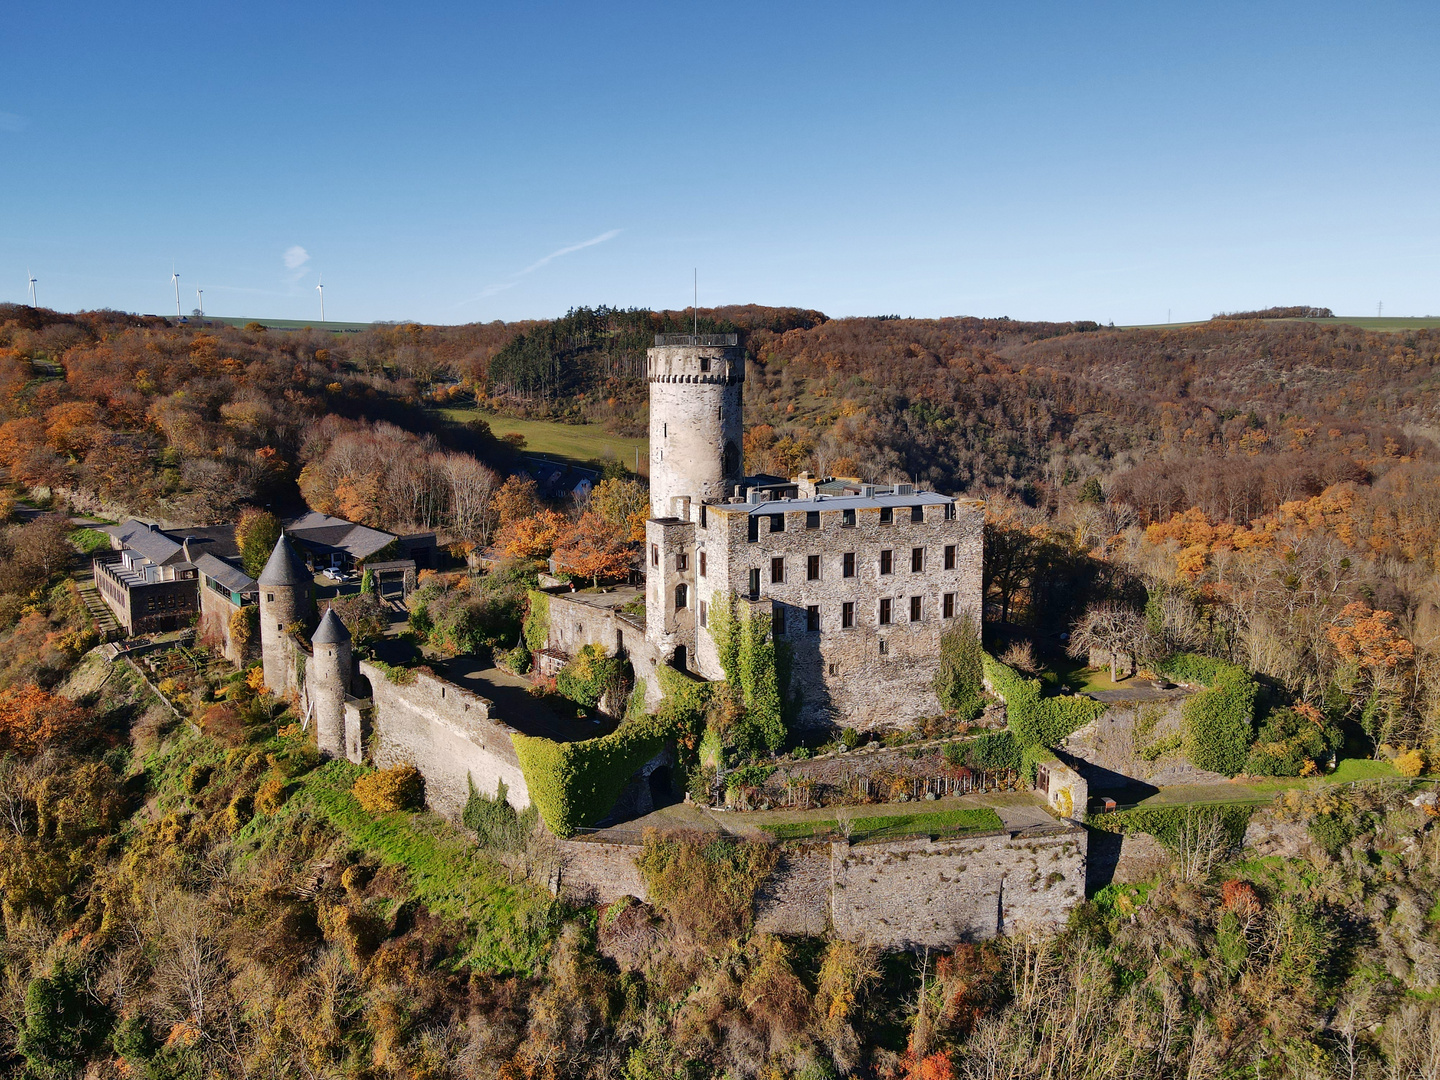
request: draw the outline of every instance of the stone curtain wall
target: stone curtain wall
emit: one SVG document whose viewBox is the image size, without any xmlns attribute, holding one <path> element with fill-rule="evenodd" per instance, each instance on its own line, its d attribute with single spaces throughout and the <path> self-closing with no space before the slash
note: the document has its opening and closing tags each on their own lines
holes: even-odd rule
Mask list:
<svg viewBox="0 0 1440 1080">
<path fill-rule="evenodd" d="M 801 726 L 822 726 L 833 722 L 863 730 L 902 726 L 941 711 L 931 684 L 938 666 L 940 636 L 965 612 L 980 621 L 984 507 L 976 501 L 956 501 L 956 519 L 946 521 L 943 505 L 926 506 L 924 522 L 911 523 L 907 509 L 896 509 L 894 524 L 880 525 L 878 509 L 858 510 L 854 527 L 841 526 L 841 511 L 822 511 L 819 529 L 805 529 L 805 512 L 786 513 L 784 531 L 771 533 L 769 516 L 760 515 L 758 541 L 749 543 L 747 509 L 737 505 L 707 507 L 707 527 L 697 530 L 698 548 L 706 553 L 707 574 L 695 580 L 698 595 L 712 610 L 719 596 L 748 593 L 751 569 L 760 570 L 760 593 L 784 611 L 787 641 L 794 655 L 792 689 L 802 693 Z M 710 633 L 700 630 L 696 646 L 700 670 L 710 676 L 719 667 Z M 806 631 L 806 608 L 819 605 L 821 631 Z M 880 598 L 892 599 L 891 625 L 878 625 Z M 842 629 L 842 604 L 855 603 L 855 627 Z M 955 619 L 943 619 L 942 597 L 956 593 Z M 820 556 L 820 580 L 808 579 L 808 557 Z M 944 570 L 945 546 L 956 546 L 956 569 Z M 843 555 L 855 554 L 855 577 L 843 577 Z M 922 620 L 910 622 L 910 599 L 922 598 Z M 772 559 L 784 559 L 783 582 L 772 582 Z M 892 572 L 880 574 L 880 551 L 892 551 Z M 912 549 L 924 548 L 922 571 L 911 571 Z"/>
<path fill-rule="evenodd" d="M 241 609 L 202 583 L 199 589 L 200 607 L 200 618 L 199 633 L 202 641 L 216 643 L 227 661 L 242 669 L 259 654 L 258 632 L 245 651 L 238 648 L 231 635 L 229 621 L 233 613 Z"/>
<path fill-rule="evenodd" d="M 400 686 L 389 681 L 382 670 L 366 662 L 359 663 L 359 671 L 370 683 L 374 699 L 372 758 L 381 769 L 403 763 L 413 764 L 425 777 L 427 805 L 450 820 L 459 820 L 468 797 L 471 780 L 479 792 L 493 797 L 501 780 L 508 786 L 507 801 L 519 811 L 531 805 L 528 790 L 511 738 L 512 728 L 489 717 L 489 701 L 439 678 L 416 672 L 414 683 Z"/>
<path fill-rule="evenodd" d="M 549 649 L 572 659 L 585 644 L 597 644 L 609 655 L 615 655 L 618 646 L 630 661 L 636 677 L 645 681 L 647 710 L 655 711 L 663 698 L 655 668 L 666 660 L 646 637 L 645 630 L 612 609 L 597 607 L 563 593 L 551 594 L 549 605 Z"/>
<path fill-rule="evenodd" d="M 939 840 L 922 839 L 852 846 L 844 842 L 788 847 L 756 898 L 756 927 L 768 933 L 815 935 L 830 929 L 838 936 L 891 949 L 950 946 L 961 940 L 1038 930 L 1053 932 L 1062 928 L 1072 909 L 1084 899 L 1088 834 L 1082 826 L 1067 822 L 1028 831 L 994 833 Z M 607 903 L 629 894 L 645 900 L 644 884 L 633 864 L 639 846 L 563 841 L 560 893 L 595 903 Z"/>
<path fill-rule="evenodd" d="M 1160 787 L 1178 784 L 1228 783 L 1228 777 L 1193 766 L 1185 757 L 1180 746 L 1184 728 L 1182 707 L 1190 692 L 1177 690 L 1156 701 L 1114 703 L 1099 718 L 1067 737 L 1056 749 L 1057 754 L 1084 777 L 1093 791 L 1124 787 L 1128 781 L 1140 781 Z"/>
</svg>

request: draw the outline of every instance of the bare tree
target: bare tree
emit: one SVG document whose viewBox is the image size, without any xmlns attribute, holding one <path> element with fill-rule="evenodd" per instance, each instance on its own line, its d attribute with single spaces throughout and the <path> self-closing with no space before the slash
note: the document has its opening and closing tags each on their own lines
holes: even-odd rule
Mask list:
<svg viewBox="0 0 1440 1080">
<path fill-rule="evenodd" d="M 482 544 L 488 541 L 493 522 L 492 503 L 500 481 L 494 472 L 467 454 L 451 453 L 442 458 L 441 468 L 449 488 L 449 523 L 452 531 L 459 540 Z"/>
<path fill-rule="evenodd" d="M 1133 671 L 1134 658 L 1145 642 L 1145 624 L 1143 615 L 1133 609 L 1107 601 L 1091 605 L 1074 628 L 1068 650 L 1072 657 L 1085 657 L 1096 651 L 1108 654 L 1112 681 L 1119 681 L 1118 669 L 1122 654 L 1130 657 Z"/>
</svg>

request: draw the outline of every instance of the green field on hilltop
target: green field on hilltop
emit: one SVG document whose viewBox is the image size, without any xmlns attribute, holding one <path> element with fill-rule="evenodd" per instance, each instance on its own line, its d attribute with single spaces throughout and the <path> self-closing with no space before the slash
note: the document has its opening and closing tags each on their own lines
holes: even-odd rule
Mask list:
<svg viewBox="0 0 1440 1080">
<path fill-rule="evenodd" d="M 242 328 L 251 323 L 258 323 L 269 329 L 284 330 L 311 329 L 319 329 L 329 332 L 355 332 L 369 329 L 376 324 L 367 322 L 343 322 L 330 320 L 322 323 L 317 320 L 296 320 L 246 317 L 230 317 L 206 315 L 200 318 L 190 317 L 198 322 L 219 322 L 230 326 Z"/>
<path fill-rule="evenodd" d="M 600 465 L 614 458 L 634 470 L 638 448 L 641 475 L 648 475 L 648 439 L 622 437 L 608 432 L 599 424 L 569 424 L 551 421 L 518 419 L 471 408 L 447 408 L 439 410 L 450 422 L 464 423 L 473 419 L 483 419 L 497 438 L 516 433 L 525 439 L 524 451 L 561 459 L 572 463 Z"/>
</svg>

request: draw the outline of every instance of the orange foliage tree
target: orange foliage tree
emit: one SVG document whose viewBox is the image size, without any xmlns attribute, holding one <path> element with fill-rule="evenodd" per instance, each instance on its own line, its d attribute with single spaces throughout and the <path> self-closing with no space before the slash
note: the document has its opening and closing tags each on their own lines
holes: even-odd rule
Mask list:
<svg viewBox="0 0 1440 1080">
<path fill-rule="evenodd" d="M 548 556 L 554 549 L 562 533 L 566 528 L 566 522 L 563 516 L 553 510 L 542 510 L 533 515 L 513 520 L 504 525 L 497 536 L 497 544 L 507 558 L 535 558 Z"/>
<path fill-rule="evenodd" d="M 51 744 L 77 742 L 86 735 L 90 720 L 89 712 L 63 697 L 44 690 L 33 684 L 25 684 L 0 691 L 0 753 L 13 752 L 32 755 Z"/>
<path fill-rule="evenodd" d="M 628 541 L 628 526 L 607 521 L 594 512 L 587 512 L 557 541 L 554 551 L 555 561 L 558 569 L 590 579 L 597 588 L 602 579 L 610 580 L 624 575 L 632 562 L 634 548 Z"/>
</svg>

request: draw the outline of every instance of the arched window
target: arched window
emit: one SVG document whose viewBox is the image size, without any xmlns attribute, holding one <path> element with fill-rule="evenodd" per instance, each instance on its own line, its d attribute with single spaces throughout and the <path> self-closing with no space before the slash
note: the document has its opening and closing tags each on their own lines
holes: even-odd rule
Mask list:
<svg viewBox="0 0 1440 1080">
<path fill-rule="evenodd" d="M 688 605 L 688 586 L 682 583 L 676 586 L 675 591 L 675 606 L 676 610 L 685 609 Z"/>
</svg>

